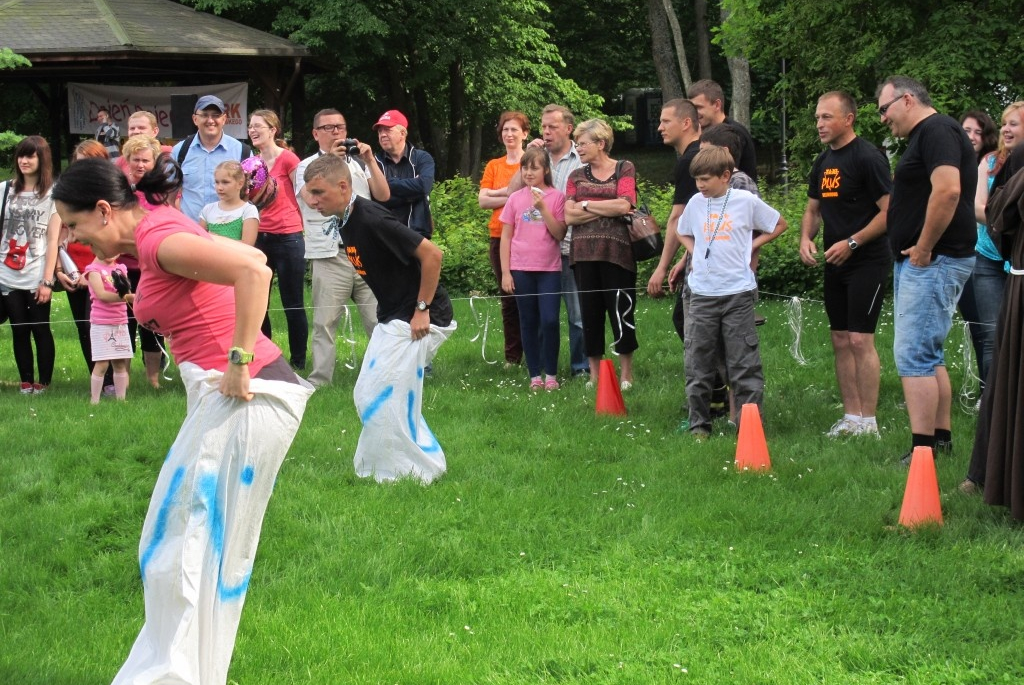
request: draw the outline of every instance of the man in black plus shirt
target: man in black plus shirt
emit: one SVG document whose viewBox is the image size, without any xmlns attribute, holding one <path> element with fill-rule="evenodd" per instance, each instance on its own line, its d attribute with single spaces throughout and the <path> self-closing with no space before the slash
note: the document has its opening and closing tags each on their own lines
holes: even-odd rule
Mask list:
<svg viewBox="0 0 1024 685">
<path fill-rule="evenodd" d="M 666 224 L 664 249 L 658 264 L 649 280 L 647 288 L 649 294 L 654 297 L 663 296 L 663 285 L 670 265 L 675 258 L 681 244 L 675 229 L 677 222 L 690 198 L 697 193 L 696 184 L 689 171 L 690 165 L 700 148 L 698 115 L 693 103 L 681 98 L 668 101 L 663 106 L 660 117 L 659 131 L 665 144 L 674 148 L 678 156 L 674 171 L 674 192 L 672 208 Z M 680 339 L 683 339 L 683 322 L 685 318 L 685 306 L 683 298 L 684 281 L 680 272 L 679 283 L 669 283 L 670 289 L 679 292 L 673 316 L 673 321 Z"/>
<path fill-rule="evenodd" d="M 828 146 L 815 161 L 808 179 L 808 201 L 802 222 L 800 253 L 802 261 L 809 266 L 818 266 L 818 249 L 814 241 L 824 220 L 824 288 L 826 312 L 829 318 L 837 378 L 845 414 L 827 433 L 830 438 L 861 434 L 879 436 L 875 415 L 880 381 L 880 364 L 874 337 L 892 261 L 885 235 L 887 211 L 892 184 L 888 161 L 878 148 L 857 136 L 853 128 L 857 110 L 856 102 L 846 92 L 834 91 L 819 97 L 815 116 L 819 140 Z"/>
<path fill-rule="evenodd" d="M 895 261 L 894 276 L 895 313 L 894 352 L 896 366 L 902 382 L 912 433 L 912 444 L 944 452 L 952 451 L 950 415 L 952 394 L 943 354 L 943 344 L 952 324 L 952 316 L 965 282 L 973 270 L 977 237 L 974 204 L 978 170 L 975 151 L 957 120 L 938 113 L 932 106 L 928 92 L 920 82 L 904 76 L 893 76 L 882 83 L 877 94 L 879 114 L 894 136 L 908 139 L 908 145 L 896 168 L 887 218 L 889 241 Z M 904 463 L 909 464 L 913 451 L 904 456 Z"/>
</svg>

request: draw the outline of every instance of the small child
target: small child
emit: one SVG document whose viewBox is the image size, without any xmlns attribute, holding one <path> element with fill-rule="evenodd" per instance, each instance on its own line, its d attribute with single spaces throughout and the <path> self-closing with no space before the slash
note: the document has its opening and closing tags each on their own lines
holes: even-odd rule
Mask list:
<svg viewBox="0 0 1024 685">
<path fill-rule="evenodd" d="M 549 391 L 558 390 L 557 369 L 560 342 L 561 262 L 560 243 L 567 231 L 564 215 L 565 194 L 553 188 L 549 157 L 544 148 L 529 148 L 521 158 L 520 172 L 525 186 L 510 195 L 499 217 L 502 224 L 500 251 L 503 292 L 516 295 L 524 354 L 531 379 L 530 389 L 535 391 L 543 388 Z M 545 379 L 540 377 L 543 368 Z"/>
<path fill-rule="evenodd" d="M 711 418 L 709 405 L 720 345 L 724 350 L 727 375 L 738 407 L 752 402 L 762 409 L 764 381 L 754 318 L 756 283 L 751 265 L 752 251 L 778 237 L 788 227 L 778 212 L 748 191 L 729 187 L 734 161 L 726 148 L 716 146 L 700 150 L 689 167 L 700 194 L 689 201 L 677 225 L 680 240 L 691 255 L 692 269 L 687 280 L 691 293 L 686 329 L 685 365 L 690 431 L 695 438 L 704 439 L 710 434 Z"/>
<path fill-rule="evenodd" d="M 220 201 L 204 206 L 200 213 L 199 224 L 211 233 L 240 241 L 249 245 L 255 245 L 260 221 L 258 209 L 247 199 L 247 179 L 240 163 L 235 161 L 224 161 L 215 168 L 214 177 L 215 191 Z"/>
<path fill-rule="evenodd" d="M 90 318 L 90 331 L 93 367 L 91 375 L 91 404 L 99 404 L 105 374 L 109 365 L 113 364 L 113 377 L 116 399 L 125 400 L 129 381 L 129 363 L 133 355 L 128 329 L 127 304 L 115 285 L 115 273 L 121 274 L 124 284 L 128 283 L 127 266 L 116 262 L 118 255 L 105 259 L 97 258 L 85 267 L 84 274 L 89 286 L 91 303 Z"/>
</svg>

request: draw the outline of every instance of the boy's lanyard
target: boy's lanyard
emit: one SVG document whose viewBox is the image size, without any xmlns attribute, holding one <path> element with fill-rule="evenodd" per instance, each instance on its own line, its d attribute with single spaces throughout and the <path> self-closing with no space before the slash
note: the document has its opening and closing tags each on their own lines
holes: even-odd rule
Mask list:
<svg viewBox="0 0 1024 685">
<path fill-rule="evenodd" d="M 727 191 L 717 223 L 706 248 L 704 259 L 705 259 L 706 273 L 710 272 L 709 260 L 711 251 L 711 247 L 722 226 L 728 201 L 731 194 L 731 186 Z M 707 198 L 707 224 L 711 225 L 711 203 L 712 197 Z"/>
</svg>

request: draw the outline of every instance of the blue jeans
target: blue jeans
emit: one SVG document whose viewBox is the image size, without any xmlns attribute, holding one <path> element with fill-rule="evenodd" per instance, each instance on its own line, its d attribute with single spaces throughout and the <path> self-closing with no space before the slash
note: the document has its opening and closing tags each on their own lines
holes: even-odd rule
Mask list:
<svg viewBox="0 0 1024 685">
<path fill-rule="evenodd" d="M 518 308 L 519 323 L 522 345 L 530 377 L 540 376 L 542 369 L 547 375 L 555 376 L 557 371 L 560 341 L 560 286 L 561 274 L 557 271 L 511 271 L 515 287 L 515 298 Z"/>
<path fill-rule="evenodd" d="M 568 255 L 562 255 L 561 260 L 562 265 L 560 286 L 567 313 L 567 321 L 569 333 L 571 372 L 576 373 L 582 371 L 589 372 L 589 363 L 585 353 L 584 345 L 582 317 L 578 296 L 578 291 L 574 275 L 569 263 Z"/>
<path fill-rule="evenodd" d="M 937 366 L 945 366 L 943 345 L 952 324 L 952 318 L 965 283 L 973 270 L 975 257 L 955 258 L 938 254 L 929 265 L 924 267 L 913 266 L 908 258 L 896 262 L 894 268 L 894 312 L 895 316 L 894 353 L 897 370 L 900 377 L 933 377 Z"/>
<path fill-rule="evenodd" d="M 267 264 L 277 276 L 279 290 L 288 328 L 290 363 L 295 369 L 304 369 L 306 362 L 306 353 L 309 329 L 307 316 L 304 305 L 305 253 L 303 232 L 284 234 L 259 233 L 255 245 L 267 256 Z M 268 338 L 272 337 L 270 318 L 268 313 L 263 322 L 262 331 Z"/>
<path fill-rule="evenodd" d="M 976 258 L 974 269 L 972 274 L 965 284 L 959 304 L 959 309 L 963 317 L 968 323 L 982 387 L 986 381 L 991 362 L 997 322 L 1007 275 L 1004 269 L 1004 262 L 992 260 L 979 254 Z"/>
</svg>

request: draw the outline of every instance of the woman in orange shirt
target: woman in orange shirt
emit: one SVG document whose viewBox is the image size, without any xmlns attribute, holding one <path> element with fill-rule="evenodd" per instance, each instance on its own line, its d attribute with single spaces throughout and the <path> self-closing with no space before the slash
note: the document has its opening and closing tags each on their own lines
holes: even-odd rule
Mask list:
<svg viewBox="0 0 1024 685">
<path fill-rule="evenodd" d="M 506 149 L 505 155 L 489 161 L 485 168 L 478 197 L 480 208 L 493 210 L 488 224 L 489 234 L 489 259 L 500 292 L 502 278 L 500 255 L 502 224 L 499 218 L 509 196 L 509 182 L 518 174 L 525 141 L 529 135 L 530 125 L 526 115 L 517 111 L 507 111 L 501 115 L 497 128 L 500 138 Z M 506 367 L 520 364 L 523 354 L 519 323 L 519 314 L 514 296 L 504 295 L 501 301 Z"/>
</svg>

